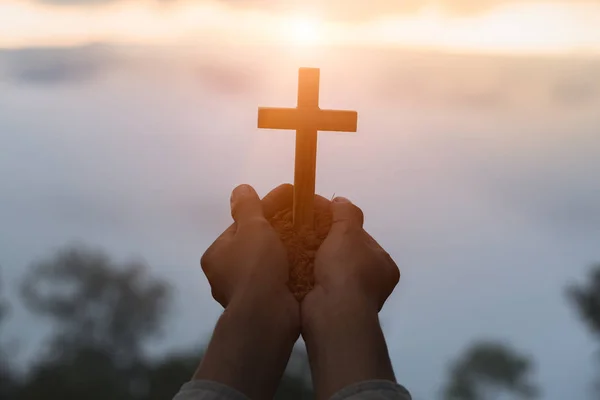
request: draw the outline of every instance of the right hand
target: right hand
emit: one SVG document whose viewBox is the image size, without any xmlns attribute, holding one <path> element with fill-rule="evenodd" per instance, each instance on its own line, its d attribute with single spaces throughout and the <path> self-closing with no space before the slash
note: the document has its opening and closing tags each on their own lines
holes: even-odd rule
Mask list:
<svg viewBox="0 0 600 400">
<path fill-rule="evenodd" d="M 400 272 L 396 264 L 385 250 L 363 229 L 363 214 L 361 210 L 347 199 L 342 197 L 337 197 L 330 204 L 332 215 L 332 225 L 329 233 L 316 254 L 314 270 L 315 278 L 315 287 L 305 298 L 302 304 L 302 319 L 307 322 L 310 318 L 310 314 L 323 305 L 332 303 L 339 304 L 348 302 L 378 312 L 394 289 L 400 278 Z"/>
</svg>

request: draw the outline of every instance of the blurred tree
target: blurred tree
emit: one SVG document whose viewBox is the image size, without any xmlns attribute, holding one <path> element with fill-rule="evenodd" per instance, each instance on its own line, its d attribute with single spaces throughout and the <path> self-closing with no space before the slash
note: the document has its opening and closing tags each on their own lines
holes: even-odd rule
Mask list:
<svg viewBox="0 0 600 400">
<path fill-rule="evenodd" d="M 590 268 L 587 282 L 583 284 L 569 286 L 567 290 L 568 297 L 574 305 L 580 316 L 586 323 L 589 329 L 600 343 L 600 264 L 596 264 Z M 600 393 L 600 377 L 597 377 L 594 385 L 596 393 Z"/>
<path fill-rule="evenodd" d="M 32 368 L 24 385 L 20 388 L 17 399 L 22 400 L 61 399 L 79 399 L 83 398 L 93 400 L 109 399 L 122 400 L 135 398 L 130 387 L 134 381 L 132 368 L 124 369 L 114 364 L 110 353 L 95 349 L 79 348 L 76 352 L 72 351 L 68 358 L 56 358 L 41 361 Z"/>
<path fill-rule="evenodd" d="M 3 292 L 3 288 L 1 276 L 0 274 L 0 328 L 7 314 L 8 310 L 8 305 L 4 299 L 2 294 Z"/>
<path fill-rule="evenodd" d="M 164 358 L 147 365 L 142 394 L 141 398 L 145 400 L 170 400 L 185 382 L 189 381 L 198 365 L 201 358 L 200 351 L 192 351 L 188 352 L 182 352 L 168 355 Z"/>
<path fill-rule="evenodd" d="M 5 348 L 5 343 L 0 341 L 0 400 L 5 400 L 12 399 L 16 392 L 16 382 L 15 377 L 9 366 L 8 359 Z M 3 288 L 2 281 L 0 278 L 0 331 L 8 313 L 9 307 L 8 303 L 4 298 L 2 294 Z"/>
<path fill-rule="evenodd" d="M 82 246 L 66 248 L 57 252 L 54 256 L 33 264 L 25 277 L 22 287 L 22 294 L 25 304 L 33 313 L 49 319 L 54 329 L 49 342 L 49 353 L 39 359 L 29 373 L 27 381 L 20 391 L 19 398 L 30 400 L 53 398 L 71 399 L 142 399 L 147 392 L 147 376 L 153 368 L 143 354 L 143 348 L 147 341 L 159 333 L 170 301 L 169 286 L 164 282 L 150 276 L 145 265 L 139 262 L 115 263 L 105 253 Z M 168 386 L 179 386 L 189 379 L 192 369 Z"/>
<path fill-rule="evenodd" d="M 497 400 L 501 395 L 510 395 L 518 399 L 531 399 L 538 396 L 538 388 L 528 379 L 532 368 L 532 361 L 502 343 L 488 342 L 478 342 L 468 348 L 461 358 L 452 364 L 449 374 L 449 379 L 442 397 L 446 400 Z"/>
<path fill-rule="evenodd" d="M 579 285 L 573 285 L 568 288 L 568 295 L 573 304 L 592 332 L 596 335 L 597 339 L 600 339 L 600 263 L 590 269 L 588 280 L 585 284 Z"/>
<path fill-rule="evenodd" d="M 53 257 L 33 264 L 22 285 L 22 294 L 26 305 L 32 312 L 50 319 L 56 330 L 50 348 L 54 356 L 69 357 L 74 356 L 79 349 L 94 349 L 112 354 L 119 362 L 127 364 L 139 359 L 144 342 L 158 333 L 164 318 L 170 298 L 169 287 L 162 281 L 149 276 L 146 266 L 139 262 L 116 264 L 107 256 L 101 252 L 80 246 L 68 248 L 60 251 Z"/>
<path fill-rule="evenodd" d="M 116 264 L 103 253 L 83 247 L 72 247 L 59 251 L 55 256 L 32 265 L 23 283 L 22 292 L 25 303 L 33 312 L 49 319 L 55 328 L 50 341 L 50 352 L 33 366 L 14 400 L 70 399 L 102 400 L 170 400 L 183 384 L 191 378 L 201 358 L 201 351 L 196 349 L 166 356 L 158 359 L 149 359 L 143 352 L 146 342 L 161 330 L 170 299 L 168 284 L 150 276 L 145 266 L 139 263 Z M 277 399 L 303 400 L 311 393 L 307 378 L 308 365 L 305 354 L 295 352 L 287 372 L 282 381 Z"/>
</svg>

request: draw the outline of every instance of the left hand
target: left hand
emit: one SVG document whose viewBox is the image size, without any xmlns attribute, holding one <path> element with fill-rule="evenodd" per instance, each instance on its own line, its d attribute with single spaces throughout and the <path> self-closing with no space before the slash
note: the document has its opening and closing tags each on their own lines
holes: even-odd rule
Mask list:
<svg viewBox="0 0 600 400">
<path fill-rule="evenodd" d="M 233 190 L 231 197 L 231 211 L 234 223 L 221 234 L 202 256 L 201 265 L 212 289 L 212 296 L 224 307 L 235 301 L 244 301 L 249 297 L 268 297 L 267 301 L 285 302 L 296 301 L 287 286 L 289 271 L 287 252 L 277 233 L 268 220 L 281 209 L 292 207 L 293 188 L 290 184 L 278 186 L 261 201 L 255 190 L 250 185 L 240 185 Z M 293 306 L 298 307 L 297 303 Z"/>
</svg>

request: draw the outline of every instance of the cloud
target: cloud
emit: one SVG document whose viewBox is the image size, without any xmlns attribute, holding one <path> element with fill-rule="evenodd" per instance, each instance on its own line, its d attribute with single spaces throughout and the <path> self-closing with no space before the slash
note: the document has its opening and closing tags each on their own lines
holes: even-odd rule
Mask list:
<svg viewBox="0 0 600 400">
<path fill-rule="evenodd" d="M 237 6 L 241 6 L 253 8 L 268 8 L 282 11 L 291 10 L 305 10 L 312 11 L 331 19 L 342 20 L 362 20 L 374 17 L 380 17 L 392 14 L 400 14 L 413 13 L 425 9 L 436 9 L 449 14 L 473 14 L 485 12 L 499 6 L 544 3 L 552 3 L 547 0 L 373 0 L 369 1 L 357 0 L 251 0 L 247 1 L 239 0 L 220 0 L 223 2 Z M 578 2 L 582 3 L 586 0 L 561 0 L 568 5 Z"/>
<path fill-rule="evenodd" d="M 240 68 L 227 63 L 219 63 L 212 60 L 206 62 L 201 62 L 196 68 L 196 72 L 199 79 L 215 90 L 226 93 L 238 93 L 256 90 L 262 82 L 261 76 L 250 67 Z"/>
<path fill-rule="evenodd" d="M 281 11 L 298 10 L 311 11 L 332 19 L 343 20 L 357 20 L 394 14 L 400 14 L 413 13 L 426 8 L 434 8 L 450 14 L 470 14 L 484 12 L 499 6 L 517 4 L 552 3 L 548 0 L 372 0 L 368 1 L 358 0 L 153 0 L 154 2 L 175 4 L 185 2 L 219 2 L 238 7 L 265 9 Z M 122 2 L 126 0 L 35 0 L 41 3 L 66 6 L 77 5 L 95 5 Z M 578 2 L 583 3 L 587 0 L 561 0 L 566 4 L 572 4 Z M 151 0 L 137 0 L 141 2 L 151 2 Z"/>
<path fill-rule="evenodd" d="M 556 82 L 552 92 L 552 98 L 559 106 L 565 106 L 580 107 L 584 105 L 596 102 L 600 96 L 600 75 L 595 70 L 585 70 L 573 71 L 566 75 L 563 79 Z"/>
<path fill-rule="evenodd" d="M 95 5 L 113 3 L 118 2 L 123 0 L 36 0 L 40 3 L 48 4 L 65 6 L 80 5 Z"/>
<path fill-rule="evenodd" d="M 452 72 L 452 79 L 448 79 L 448 72 L 439 66 L 426 65 L 418 62 L 406 62 L 402 68 L 395 69 L 391 68 L 386 74 L 382 74 L 379 79 L 373 86 L 375 94 L 395 104 L 423 107 L 438 107 L 461 108 L 473 111 L 478 110 L 502 109 L 513 105 L 510 91 L 506 90 L 497 82 L 492 79 L 485 81 L 479 81 L 473 77 L 473 72 L 469 78 L 468 73 Z M 488 69 L 485 73 L 489 74 L 496 71 Z"/>
<path fill-rule="evenodd" d="M 82 47 L 64 48 L 29 48 L 16 50 L 9 52 L 9 56 L 5 57 L 6 65 L 6 72 L 9 78 L 17 82 L 33 84 L 51 84 L 86 80 L 94 77 L 105 69 L 113 58 L 103 47 L 91 45 Z"/>
<path fill-rule="evenodd" d="M 433 398 L 435 384 L 444 374 L 444 360 L 474 335 L 499 334 L 535 352 L 543 366 L 541 380 L 549 394 L 548 400 L 583 397 L 584 385 L 562 377 L 561 365 L 576 366 L 591 349 L 565 309 L 560 289 L 578 266 L 597 256 L 600 194 L 596 188 L 600 149 L 593 121 L 574 124 L 549 108 L 537 113 L 474 109 L 472 96 L 498 98 L 501 104 L 522 99 L 538 109 L 549 104 L 534 99 L 548 96 L 567 64 L 574 67 L 565 79 L 584 79 L 583 71 L 597 71 L 597 64 L 576 68 L 569 56 L 558 66 L 548 59 L 516 59 L 513 64 L 496 57 L 486 62 L 467 57 L 453 63 L 439 55 L 411 55 L 389 49 L 390 55 L 368 50 L 328 51 L 321 61 L 323 106 L 359 110 L 360 131 L 356 134 L 326 134 L 320 135 L 318 189 L 323 195 L 345 194 L 366 209 L 368 229 L 396 256 L 404 271 L 400 290 L 385 309 L 388 332 L 395 333 L 389 347 L 404 383 L 423 398 Z M 294 105 L 298 59 L 279 51 L 270 63 L 265 51 L 233 51 L 233 46 L 213 55 L 201 47 L 181 58 L 173 51 L 160 55 L 156 49 L 118 52 L 124 60 L 94 85 L 47 85 L 34 88 L 8 84 L 0 92 L 0 133 L 1 148 L 0 249 L 8 278 L 17 278 L 29 259 L 74 238 L 104 247 L 118 258 L 140 254 L 178 286 L 183 315 L 171 326 L 169 344 L 193 344 L 204 330 L 207 334 L 221 311 L 210 299 L 210 291 L 197 262 L 201 253 L 229 222 L 228 198 L 230 189 L 242 181 L 256 185 L 261 194 L 274 185 L 292 178 L 293 134 L 256 130 L 256 107 Z M 0 51 L 0 59 L 19 58 L 10 64 L 15 70 L 34 68 L 24 60 L 42 60 L 42 65 L 87 65 L 83 57 L 63 50 L 36 56 Z M 379 95 L 379 88 L 392 82 L 398 99 L 409 102 L 421 90 L 422 100 L 412 107 L 402 107 Z M 562 352 L 563 345 L 550 349 L 539 341 L 539 332 L 550 332 L 550 340 L 569 342 L 576 351 Z M 36 334 L 38 327 L 21 323 L 16 329 L 27 338 Z M 191 330 L 189 321 L 204 321 Z M 553 232 L 566 232 L 554 239 Z"/>
<path fill-rule="evenodd" d="M 97 45 L 80 46 L 56 48 L 48 48 L 34 47 L 0 51 L 0 73 L 6 76 L 11 82 L 33 85 L 54 85 L 88 81 L 94 79 L 107 72 L 113 67 L 124 67 L 126 63 L 120 64 L 121 56 L 117 55 L 117 47 Z M 241 69 L 238 64 L 211 59 L 206 60 L 193 58 L 189 61 L 189 72 L 197 82 L 219 92 L 231 94 L 252 92 L 257 90 L 262 84 L 262 77 L 254 66 L 246 65 Z M 143 60 L 136 60 L 143 65 Z M 132 67 L 139 68 L 140 64 Z"/>
</svg>

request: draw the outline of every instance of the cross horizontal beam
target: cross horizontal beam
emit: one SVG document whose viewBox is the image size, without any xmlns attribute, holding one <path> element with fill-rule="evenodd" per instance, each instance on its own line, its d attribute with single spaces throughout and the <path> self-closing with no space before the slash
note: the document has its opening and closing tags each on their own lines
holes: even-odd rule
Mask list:
<svg viewBox="0 0 600 400">
<path fill-rule="evenodd" d="M 296 130 L 296 138 L 293 207 L 293 221 L 295 229 L 308 228 L 314 228 L 314 203 L 317 149 L 317 131 L 334 131 L 357 132 L 357 112 L 341 110 L 323 110 L 319 108 L 319 91 L 320 71 L 316 68 L 300 68 L 298 83 L 298 100 L 296 108 L 259 108 L 258 117 L 258 128 Z"/>
<path fill-rule="evenodd" d="M 351 132 L 356 132 L 357 128 L 357 111 L 333 110 L 324 110 L 316 108 L 303 109 L 301 108 L 280 108 L 260 107 L 258 114 L 258 128 L 271 129 L 294 130 L 338 131 Z"/>
</svg>

